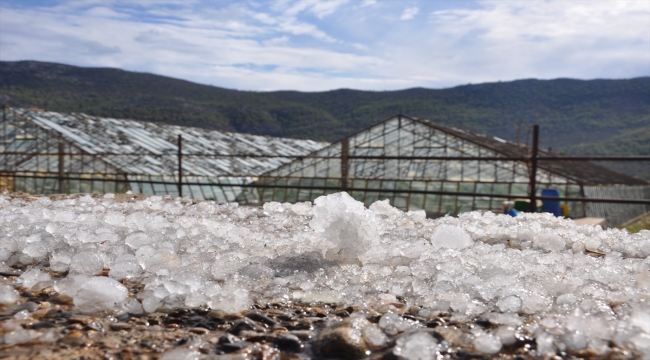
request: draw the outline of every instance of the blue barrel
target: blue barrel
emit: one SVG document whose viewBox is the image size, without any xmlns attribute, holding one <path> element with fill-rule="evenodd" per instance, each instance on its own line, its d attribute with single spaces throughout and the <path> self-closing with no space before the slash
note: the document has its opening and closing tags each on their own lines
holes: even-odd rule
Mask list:
<svg viewBox="0 0 650 360">
<path fill-rule="evenodd" d="M 543 200 L 542 211 L 551 213 L 556 216 L 563 216 L 563 212 L 560 206 L 560 200 Z M 551 188 L 541 190 L 541 196 L 556 197 L 560 196 L 559 190 Z"/>
<path fill-rule="evenodd" d="M 519 211 L 513 208 L 511 209 L 506 213 L 509 215 L 513 217 L 516 217 L 519 213 Z"/>
</svg>

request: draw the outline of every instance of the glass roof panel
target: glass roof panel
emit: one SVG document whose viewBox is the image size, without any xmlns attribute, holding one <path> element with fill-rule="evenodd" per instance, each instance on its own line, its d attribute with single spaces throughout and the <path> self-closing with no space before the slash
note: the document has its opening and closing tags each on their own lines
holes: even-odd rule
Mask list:
<svg viewBox="0 0 650 360">
<path fill-rule="evenodd" d="M 224 132 L 220 131 L 119 119 L 102 118 L 83 114 L 63 114 L 52 112 L 10 108 L 7 112 L 7 123 L 2 136 L 4 151 L 43 152 L 45 141 L 53 141 L 54 146 L 49 148 L 49 152 L 58 152 L 58 136 L 73 145 L 70 150 L 78 151 L 80 149 L 89 154 L 101 154 L 101 160 L 112 165 L 121 172 L 163 175 L 174 175 L 178 169 L 177 151 L 177 135 L 183 136 L 183 168 L 186 176 L 195 175 L 218 176 L 223 175 L 246 176 L 256 176 L 292 161 L 294 156 L 303 156 L 325 147 L 330 144 L 308 140 L 280 138 Z M 220 156 L 233 156 L 217 161 Z M 238 158 L 242 161 L 232 162 L 232 158 Z M 255 156 L 262 156 L 253 161 Z"/>
</svg>

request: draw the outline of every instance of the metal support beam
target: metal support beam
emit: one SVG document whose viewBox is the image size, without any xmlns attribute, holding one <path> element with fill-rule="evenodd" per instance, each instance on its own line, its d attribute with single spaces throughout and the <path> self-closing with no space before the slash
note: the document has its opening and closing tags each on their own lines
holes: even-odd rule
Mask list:
<svg viewBox="0 0 650 360">
<path fill-rule="evenodd" d="M 347 181 L 348 179 L 349 157 L 348 159 L 349 151 L 349 138 L 344 138 L 341 143 L 342 148 L 341 153 L 341 190 L 346 191 L 348 187 Z"/>
<path fill-rule="evenodd" d="M 529 200 L 530 198 L 529 211 L 532 212 L 537 212 L 536 200 L 537 202 L 536 187 L 536 179 L 538 156 L 539 134 L 539 125 L 533 125 L 533 140 L 531 158 L 530 184 L 530 190 Z"/>
<path fill-rule="evenodd" d="M 178 135 L 178 186 L 177 184 L 178 188 L 179 197 L 182 197 L 182 184 L 183 186 L 182 180 L 183 176 L 182 167 L 182 135 Z"/>
<path fill-rule="evenodd" d="M 58 157 L 58 192 L 61 194 L 65 193 L 65 145 L 61 140 L 58 144 L 58 148 L 59 152 Z"/>
<path fill-rule="evenodd" d="M 433 195 L 439 195 L 493 198 L 514 199 L 525 198 L 527 194 L 500 194 L 468 192 L 458 192 L 425 190 L 403 189 L 387 189 L 383 188 L 371 189 L 366 187 L 358 188 L 349 187 L 348 190 L 358 192 L 389 193 L 403 193 Z M 324 185 L 322 186 L 288 185 L 253 183 L 243 184 L 239 184 L 212 182 L 193 182 L 191 181 L 182 183 L 185 185 L 231 187 L 252 188 L 270 188 L 293 189 L 318 190 L 339 190 L 341 187 Z M 537 199 L 546 200 L 576 202 L 611 203 L 646 205 L 650 205 L 650 199 L 624 199 L 602 198 L 561 197 L 537 196 Z M 92 180 L 125 183 L 168 184 L 172 184 L 174 182 L 150 180 L 124 179 L 114 178 L 108 179 L 104 177 L 93 178 L 72 176 L 68 176 L 64 179 L 71 180 L 87 181 Z M 57 176 L 39 175 L 27 175 L 34 173 L 28 171 L 27 174 L 14 173 L 15 178 L 32 179 L 57 179 Z"/>
</svg>

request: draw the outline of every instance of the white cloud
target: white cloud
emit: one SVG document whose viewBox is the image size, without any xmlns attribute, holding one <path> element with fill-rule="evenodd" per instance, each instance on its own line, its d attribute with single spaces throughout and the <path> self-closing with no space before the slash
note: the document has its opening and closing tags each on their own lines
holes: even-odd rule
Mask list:
<svg viewBox="0 0 650 360">
<path fill-rule="evenodd" d="M 282 37 L 278 37 L 267 40 L 262 43 L 267 46 L 272 46 L 287 45 L 290 43 L 290 39 L 286 36 L 280 36 Z"/>
<path fill-rule="evenodd" d="M 303 22 L 299 22 L 292 18 L 289 18 L 279 22 L 278 27 L 282 31 L 295 35 L 308 35 L 318 39 L 324 40 L 330 42 L 335 42 L 335 39 L 319 29 L 315 25 Z"/>
<path fill-rule="evenodd" d="M 293 79 L 304 78 L 320 73 L 323 79 L 331 74 L 351 72 L 380 66 L 382 62 L 379 58 L 310 47 L 295 47 L 286 35 L 273 37 L 266 41 L 258 41 L 254 38 L 241 37 L 232 23 L 212 24 L 210 29 L 197 26 L 202 20 L 186 19 L 171 23 L 149 24 L 102 17 L 101 26 L 97 27 L 97 17 L 75 16 L 63 16 L 38 10 L 22 11 L 14 9 L 3 9 L 3 28 L 7 29 L 0 38 L 2 49 L 2 60 L 15 60 L 32 59 L 68 63 L 85 66 L 113 66 L 132 70 L 152 72 L 199 82 L 225 86 L 221 80 L 212 73 L 213 68 L 230 70 L 221 73 L 224 81 L 237 76 L 250 77 L 250 79 L 239 79 L 242 84 L 248 84 L 251 89 L 270 88 L 290 89 L 282 73 L 269 73 L 268 68 L 280 68 Z M 314 25 L 288 22 L 281 26 L 268 29 L 247 25 L 244 34 L 285 33 L 321 36 Z M 247 70 L 239 64 L 247 64 L 263 70 Z M 230 86 L 238 88 L 244 87 L 232 79 Z M 311 82 L 310 90 L 322 85 Z M 264 79 L 277 83 L 264 83 Z M 296 84 L 307 84 L 307 81 L 301 81 Z"/>
<path fill-rule="evenodd" d="M 265 13 L 255 13 L 251 16 L 266 25 L 273 25 L 277 24 L 277 20 L 269 15 Z"/>
<path fill-rule="evenodd" d="M 402 2 L 289 0 L 273 2 L 227 2 L 216 6 L 211 2 L 169 0 L 165 1 L 143 0 L 135 7 L 122 0 L 91 1 L 62 1 L 54 7 L 1 6 L 0 60 L 42 60 L 85 66 L 108 66 L 160 74 L 218 86 L 252 90 L 292 89 L 309 91 L 345 88 L 385 90 L 413 87 L 444 87 L 468 83 L 526 78 L 612 78 L 650 76 L 650 1 L 482 1 L 470 6 L 441 8 L 438 2 L 420 1 L 405 10 Z M 400 14 L 412 21 L 394 21 Z"/>
<path fill-rule="evenodd" d="M 618 2 L 570 1 L 539 1 L 521 2 L 487 1 L 481 9 L 436 11 L 432 15 L 431 20 L 436 30 L 429 40 L 438 44 L 438 50 L 452 55 L 454 64 L 442 61 L 451 68 L 465 71 L 469 79 L 479 77 L 490 80 L 535 77 L 545 78 L 566 77 L 592 78 L 597 77 L 616 77 L 614 68 L 646 67 L 650 62 L 650 32 L 650 3 L 637 1 Z"/>
<path fill-rule="evenodd" d="M 310 11 L 316 15 L 317 17 L 322 19 L 324 17 L 333 14 L 337 9 L 349 1 L 347 0 L 335 0 L 323 1 L 321 0 L 312 7 Z"/>
<path fill-rule="evenodd" d="M 400 20 L 410 20 L 414 18 L 419 12 L 419 8 L 417 7 L 409 7 L 404 10 L 400 18 Z"/>
<path fill-rule="evenodd" d="M 367 51 L 371 49 L 367 46 L 362 44 L 356 43 L 352 44 L 352 46 L 358 50 Z"/>
</svg>

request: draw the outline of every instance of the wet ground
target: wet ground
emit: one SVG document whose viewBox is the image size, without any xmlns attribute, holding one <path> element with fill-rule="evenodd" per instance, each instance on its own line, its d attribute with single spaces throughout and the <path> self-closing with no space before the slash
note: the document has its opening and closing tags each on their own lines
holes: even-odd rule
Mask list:
<svg viewBox="0 0 650 360">
<path fill-rule="evenodd" d="M 0 306 L 0 322 L 5 343 L 0 344 L 0 358 L 13 359 L 235 359 L 302 359 L 313 358 L 348 359 L 360 358 L 381 359 L 407 359 L 396 344 L 398 339 L 417 333 L 426 333 L 438 343 L 436 357 L 452 359 L 486 359 L 495 357 L 480 353 L 472 348 L 471 333 L 473 327 L 492 328 L 498 326 L 487 320 L 478 320 L 470 324 L 454 323 L 445 312 L 432 314 L 427 318 L 411 315 L 418 312 L 419 308 L 405 309 L 402 303 L 389 304 L 388 308 L 405 320 L 409 328 L 381 338 L 360 330 L 381 320 L 382 313 L 371 310 L 361 311 L 358 307 L 345 304 L 256 304 L 249 311 L 233 314 L 202 308 L 160 309 L 156 312 L 147 314 L 97 315 L 80 314 L 73 311 L 72 299 L 48 288 L 34 292 L 15 284 L 22 297 L 17 304 Z M 527 334 L 524 326 L 517 330 L 517 340 L 511 345 L 503 348 L 496 357 L 503 359 L 521 359 L 536 358 L 534 334 Z M 609 353 L 599 356 L 589 353 L 559 354 L 563 358 L 633 359 L 630 354 L 615 349 Z M 2 276 L 2 283 L 14 283 L 16 276 Z M 139 284 L 125 283 L 131 292 L 138 292 Z M 173 349 L 184 349 L 171 354 Z"/>
</svg>

